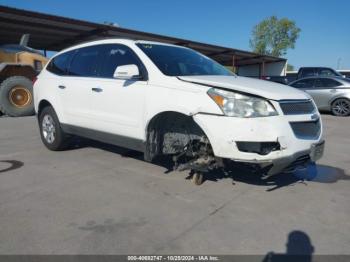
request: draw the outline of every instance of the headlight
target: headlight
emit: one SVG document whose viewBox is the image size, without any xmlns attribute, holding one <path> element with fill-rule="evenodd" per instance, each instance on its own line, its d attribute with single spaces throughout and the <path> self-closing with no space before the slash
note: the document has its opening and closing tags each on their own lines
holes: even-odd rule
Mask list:
<svg viewBox="0 0 350 262">
<path fill-rule="evenodd" d="M 267 100 L 253 96 L 249 96 L 234 92 L 220 89 L 216 88 L 211 88 L 208 92 L 208 94 L 216 103 L 221 109 L 226 116 L 241 117 L 249 118 L 250 117 L 262 117 L 278 115 L 273 106 Z"/>
</svg>

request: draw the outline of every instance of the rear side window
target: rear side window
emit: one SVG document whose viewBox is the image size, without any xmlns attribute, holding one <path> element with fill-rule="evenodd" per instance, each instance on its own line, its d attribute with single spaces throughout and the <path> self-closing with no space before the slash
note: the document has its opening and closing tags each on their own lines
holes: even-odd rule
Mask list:
<svg viewBox="0 0 350 262">
<path fill-rule="evenodd" d="M 315 83 L 315 87 L 318 88 L 329 88 L 336 87 L 342 85 L 341 83 L 335 80 L 326 78 L 319 78 L 321 79 L 316 79 Z"/>
<path fill-rule="evenodd" d="M 101 48 L 99 47 L 101 46 L 89 46 L 91 47 L 87 47 L 79 49 L 78 49 L 77 53 L 74 56 L 69 68 L 69 75 L 78 76 L 92 77 L 97 76 L 97 66 Z"/>
<path fill-rule="evenodd" d="M 59 75 L 66 75 L 67 73 L 67 68 L 69 65 L 70 60 L 73 53 L 74 52 L 65 52 L 67 53 L 63 53 L 53 58 L 48 65 L 46 69 L 50 72 Z"/>
<path fill-rule="evenodd" d="M 140 73 L 142 69 L 141 63 L 134 52 L 126 46 L 117 44 L 102 45 L 103 50 L 101 57 L 101 65 L 99 75 L 101 77 L 112 78 L 115 71 L 118 66 L 134 64 L 138 66 Z"/>
<path fill-rule="evenodd" d="M 291 86 L 297 88 L 313 88 L 314 84 L 314 79 L 312 78 L 310 79 L 306 79 L 300 80 L 292 84 Z"/>
</svg>

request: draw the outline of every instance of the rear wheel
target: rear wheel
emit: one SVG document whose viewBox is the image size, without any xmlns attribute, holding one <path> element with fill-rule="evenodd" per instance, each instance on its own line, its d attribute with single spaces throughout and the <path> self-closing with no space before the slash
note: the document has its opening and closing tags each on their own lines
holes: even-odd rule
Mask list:
<svg viewBox="0 0 350 262">
<path fill-rule="evenodd" d="M 350 100 L 349 100 L 345 98 L 338 98 L 340 99 L 336 99 L 332 104 L 331 110 L 334 115 L 337 116 L 349 116 L 350 114 Z"/>
<path fill-rule="evenodd" d="M 33 89 L 31 80 L 25 77 L 21 76 L 14 76 L 10 77 L 3 81 L 0 87 L 0 108 L 3 113 L 13 117 L 33 115 L 34 114 L 33 97 Z"/>
<path fill-rule="evenodd" d="M 47 106 L 40 112 L 39 119 L 39 125 L 41 137 L 42 141 L 47 148 L 53 151 L 57 151 L 61 150 L 65 148 L 67 144 L 67 136 L 62 129 L 60 123 L 56 114 L 54 110 L 51 106 Z"/>
</svg>

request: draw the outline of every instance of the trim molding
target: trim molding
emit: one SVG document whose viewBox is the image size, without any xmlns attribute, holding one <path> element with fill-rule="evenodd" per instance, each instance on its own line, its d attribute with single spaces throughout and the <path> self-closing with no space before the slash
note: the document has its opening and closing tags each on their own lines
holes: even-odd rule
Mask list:
<svg viewBox="0 0 350 262">
<path fill-rule="evenodd" d="M 108 133 L 91 129 L 75 126 L 61 123 L 61 126 L 64 132 L 75 135 L 87 138 L 105 143 L 111 144 L 136 151 L 145 152 L 145 142 L 142 140 L 124 136 Z"/>
</svg>

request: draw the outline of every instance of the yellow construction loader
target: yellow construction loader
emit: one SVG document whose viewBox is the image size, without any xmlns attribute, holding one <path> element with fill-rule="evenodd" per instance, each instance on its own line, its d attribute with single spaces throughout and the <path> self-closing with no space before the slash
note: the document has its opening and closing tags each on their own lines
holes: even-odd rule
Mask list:
<svg viewBox="0 0 350 262">
<path fill-rule="evenodd" d="M 34 115 L 33 98 L 33 82 L 38 73 L 39 73 L 48 60 L 42 53 L 27 46 L 29 39 L 29 34 L 23 35 L 19 44 L 0 45 L 0 113 L 5 114 L 12 117 Z"/>
</svg>

